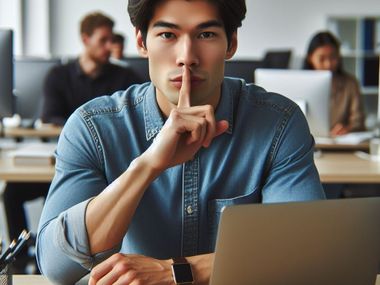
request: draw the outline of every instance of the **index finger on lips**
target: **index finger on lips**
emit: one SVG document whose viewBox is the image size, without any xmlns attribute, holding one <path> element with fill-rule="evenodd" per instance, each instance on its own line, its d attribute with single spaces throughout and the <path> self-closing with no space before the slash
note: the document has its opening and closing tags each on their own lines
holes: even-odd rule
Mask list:
<svg viewBox="0 0 380 285">
<path fill-rule="evenodd" d="M 191 106 L 190 97 L 191 85 L 191 81 L 190 72 L 189 68 L 184 65 L 183 67 L 182 78 L 182 84 L 179 93 L 179 98 L 177 107 L 180 108 L 186 108 Z"/>
</svg>

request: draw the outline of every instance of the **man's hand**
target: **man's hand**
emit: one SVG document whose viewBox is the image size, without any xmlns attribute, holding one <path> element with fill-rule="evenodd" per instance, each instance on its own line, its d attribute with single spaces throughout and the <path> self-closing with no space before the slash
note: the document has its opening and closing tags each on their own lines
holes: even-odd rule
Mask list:
<svg viewBox="0 0 380 285">
<path fill-rule="evenodd" d="M 141 156 L 148 161 L 150 166 L 157 170 L 162 171 L 168 168 L 185 162 L 192 159 L 201 147 L 208 147 L 214 138 L 227 130 L 228 126 L 228 121 L 224 121 L 215 122 L 214 109 L 211 105 L 196 106 L 191 107 L 191 100 L 190 96 L 191 90 L 191 77 L 189 68 L 184 65 L 183 70 L 182 81 L 177 108 L 172 110 L 165 124 L 160 132 L 149 149 Z"/>
<path fill-rule="evenodd" d="M 149 285 L 172 285 L 174 282 L 171 271 L 171 264 L 170 260 L 159 260 L 140 255 L 125 255 L 118 252 L 92 269 L 88 285 L 125 285 L 129 284 L 134 285 L 140 284 Z"/>
<path fill-rule="evenodd" d="M 174 285 L 174 281 L 171 269 L 172 260 L 160 260 L 140 255 L 126 255 L 119 253 L 117 253 L 95 267 L 90 274 L 89 285 L 134 285 L 138 284 L 149 285 Z M 214 253 L 188 257 L 187 260 L 191 263 L 195 284 L 201 285 L 205 285 L 209 283 L 211 272 L 213 267 Z"/>
</svg>

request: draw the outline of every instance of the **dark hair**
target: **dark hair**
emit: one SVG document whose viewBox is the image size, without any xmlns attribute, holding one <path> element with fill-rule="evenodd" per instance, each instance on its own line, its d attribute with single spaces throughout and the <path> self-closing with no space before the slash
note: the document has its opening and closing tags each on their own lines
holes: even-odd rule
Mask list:
<svg viewBox="0 0 380 285">
<path fill-rule="evenodd" d="M 81 34 L 85 34 L 89 36 L 91 36 L 96 28 L 102 27 L 107 26 L 105 27 L 109 27 L 112 29 L 114 25 L 114 21 L 110 18 L 99 12 L 95 12 L 87 15 L 82 19 L 80 26 L 80 32 Z"/>
<path fill-rule="evenodd" d="M 311 70 L 315 68 L 311 65 L 311 64 L 308 59 L 313 53 L 317 48 L 328 45 L 333 47 L 334 48 L 335 48 L 338 53 L 339 59 L 339 63 L 336 72 L 337 73 L 339 74 L 344 73 L 342 62 L 340 54 L 340 43 L 338 39 L 331 33 L 327 31 L 321 31 L 314 35 L 310 41 L 307 51 L 307 54 L 304 60 L 303 68 Z"/>
<path fill-rule="evenodd" d="M 124 44 L 125 38 L 123 35 L 116 33 L 114 33 L 112 38 L 112 42 L 115 43 L 117 43 Z"/>
<path fill-rule="evenodd" d="M 228 46 L 230 46 L 232 34 L 241 26 L 246 13 L 246 7 L 245 0 L 208 0 L 209 3 L 216 5 L 219 11 L 220 15 L 222 19 L 228 42 Z M 145 45 L 146 43 L 146 37 L 149 23 L 153 16 L 156 6 L 163 0 L 128 0 L 128 11 L 132 24 L 141 31 L 143 38 Z M 190 1 L 192 0 L 185 0 Z"/>
</svg>

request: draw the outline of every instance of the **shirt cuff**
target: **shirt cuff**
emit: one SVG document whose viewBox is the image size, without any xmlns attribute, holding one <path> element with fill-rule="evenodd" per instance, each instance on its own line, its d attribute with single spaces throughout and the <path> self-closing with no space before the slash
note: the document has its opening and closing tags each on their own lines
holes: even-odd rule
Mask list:
<svg viewBox="0 0 380 285">
<path fill-rule="evenodd" d="M 60 248 L 64 254 L 74 261 L 80 264 L 86 269 L 90 270 L 97 264 L 108 258 L 113 254 L 119 252 L 121 247 L 121 243 L 113 248 L 93 255 L 91 255 L 87 231 L 85 223 L 85 215 L 89 202 L 94 198 L 91 198 L 72 207 L 66 211 L 61 213 L 57 218 L 56 229 L 54 239 L 56 246 Z"/>
</svg>

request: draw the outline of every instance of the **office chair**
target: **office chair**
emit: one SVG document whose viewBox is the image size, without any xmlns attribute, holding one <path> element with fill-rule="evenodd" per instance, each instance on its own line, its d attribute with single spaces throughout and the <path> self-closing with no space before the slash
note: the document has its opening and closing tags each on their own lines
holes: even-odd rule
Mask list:
<svg viewBox="0 0 380 285">
<path fill-rule="evenodd" d="M 149 82 L 150 80 L 148 59 L 140 57 L 128 57 L 124 59 L 127 64 L 127 67 L 131 69 L 137 76 L 139 78 L 139 82 L 137 83 L 142 83 Z"/>
<path fill-rule="evenodd" d="M 291 57 L 292 51 L 290 50 L 281 50 L 273 51 L 275 50 L 271 51 L 267 51 L 264 57 L 263 62 L 263 67 L 266 68 L 271 68 L 288 69 Z"/>
<path fill-rule="evenodd" d="M 47 59 L 41 58 L 16 58 L 14 63 L 15 69 L 15 87 L 14 91 L 15 99 L 15 112 L 21 116 L 21 127 L 33 127 L 35 120 L 40 117 L 43 101 L 43 90 L 45 78 L 52 68 L 61 64 L 61 60 L 58 58 Z"/>
<path fill-rule="evenodd" d="M 227 60 L 225 63 L 225 76 L 232 77 L 240 78 L 244 79 L 247 83 L 251 83 L 254 82 L 254 69 L 263 67 L 262 62 L 263 61 L 253 60 Z"/>
</svg>

